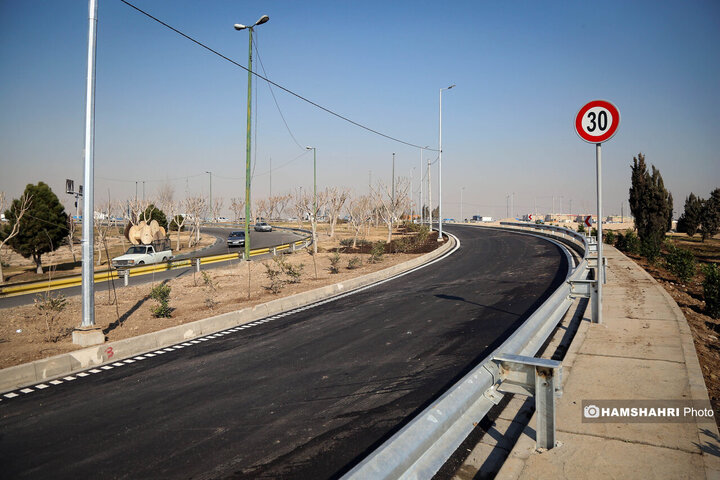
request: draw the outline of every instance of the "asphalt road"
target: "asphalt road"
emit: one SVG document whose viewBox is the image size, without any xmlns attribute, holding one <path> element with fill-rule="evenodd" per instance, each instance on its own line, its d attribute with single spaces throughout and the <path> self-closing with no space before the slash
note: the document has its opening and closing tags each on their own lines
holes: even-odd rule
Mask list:
<svg viewBox="0 0 720 480">
<path fill-rule="evenodd" d="M 214 244 L 200 251 L 198 251 L 175 255 L 175 259 L 180 260 L 193 257 L 242 252 L 244 248 L 229 248 L 226 243 L 226 239 L 231 231 L 238 230 L 237 228 L 217 227 L 208 227 L 201 230 L 203 234 L 213 235 L 217 240 Z M 251 249 L 265 248 L 288 243 L 305 238 L 306 235 L 288 230 L 275 229 L 271 232 L 250 232 L 250 245 Z M 191 272 L 192 267 L 186 267 L 162 272 L 158 272 L 129 278 L 129 285 L 135 285 L 180 277 Z M 0 309 L 13 307 L 32 303 L 36 297 L 36 293 L 0 298 Z M 66 296 L 81 295 L 81 286 L 54 290 Z M 95 291 L 105 291 L 113 287 L 109 281 L 95 282 Z M 204 270 L 227 266 L 228 262 L 219 262 L 201 266 Z M 115 288 L 122 288 L 122 279 L 114 280 Z M 175 245 L 172 236 L 171 232 L 171 246 Z M 262 258 L 253 256 L 253 259 Z"/>
<path fill-rule="evenodd" d="M 508 232 L 456 226 L 446 228 L 460 238 L 463 247 L 447 259 L 360 293 L 232 333 L 118 367 L 0 402 L 0 463 L 5 478 L 281 478 L 318 479 L 340 476 L 471 368 L 507 336 L 565 279 L 567 266 L 558 246 L 539 238 Z"/>
</svg>

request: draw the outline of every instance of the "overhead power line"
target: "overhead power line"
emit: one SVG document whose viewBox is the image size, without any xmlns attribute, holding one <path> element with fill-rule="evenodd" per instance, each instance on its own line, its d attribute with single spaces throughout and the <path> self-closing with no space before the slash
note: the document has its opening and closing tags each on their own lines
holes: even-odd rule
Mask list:
<svg viewBox="0 0 720 480">
<path fill-rule="evenodd" d="M 251 71 L 246 67 L 226 56 L 166 23 L 125 0 L 119 0 L 123 3 L 140 13 L 157 22 L 201 47 L 250 73 L 260 79 L 308 103 L 313 106 L 356 126 L 370 132 L 396 142 L 413 147 L 433 151 L 439 151 L 436 149 L 427 148 L 419 145 L 404 141 L 373 129 L 354 121 L 319 104 L 312 101 L 301 95 L 290 90 L 255 72 Z"/>
</svg>

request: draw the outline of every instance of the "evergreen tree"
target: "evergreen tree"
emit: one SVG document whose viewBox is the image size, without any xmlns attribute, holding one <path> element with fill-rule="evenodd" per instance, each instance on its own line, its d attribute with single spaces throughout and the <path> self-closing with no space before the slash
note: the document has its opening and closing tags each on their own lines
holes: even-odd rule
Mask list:
<svg viewBox="0 0 720 480">
<path fill-rule="evenodd" d="M 20 232 L 8 242 L 13 249 L 26 258 L 32 258 L 36 265 L 36 272 L 42 274 L 41 254 L 53 251 L 59 247 L 68 234 L 68 218 L 63 206 L 47 184 L 40 182 L 36 185 L 27 184 L 24 194 L 32 197 L 32 204 L 20 221 Z M 6 217 L 12 223 L 19 199 L 14 199 L 13 207 L 5 212 Z"/>
<path fill-rule="evenodd" d="M 167 227 L 168 224 L 166 216 L 164 212 L 151 203 L 148 205 L 143 214 L 140 218 L 141 220 L 146 219 L 148 225 L 152 220 L 156 220 L 160 226 Z"/>
<path fill-rule="evenodd" d="M 710 196 L 703 204 L 701 212 L 701 227 L 700 229 L 703 241 L 717 234 L 720 229 L 720 188 L 717 188 L 712 191 Z"/>
<path fill-rule="evenodd" d="M 656 167 L 652 166 L 652 173 L 648 172 L 644 155 L 641 153 L 633 159 L 630 194 L 630 206 L 641 243 L 641 253 L 652 261 L 659 255 L 661 246 L 670 222 L 668 218 L 672 213 L 671 197 L 665 188 L 661 174 Z"/>
<path fill-rule="evenodd" d="M 678 232 L 685 233 L 691 237 L 698 231 L 700 224 L 702 211 L 704 202 L 701 198 L 697 197 L 691 192 L 689 196 L 686 199 L 684 207 L 684 211 L 678 221 Z"/>
</svg>

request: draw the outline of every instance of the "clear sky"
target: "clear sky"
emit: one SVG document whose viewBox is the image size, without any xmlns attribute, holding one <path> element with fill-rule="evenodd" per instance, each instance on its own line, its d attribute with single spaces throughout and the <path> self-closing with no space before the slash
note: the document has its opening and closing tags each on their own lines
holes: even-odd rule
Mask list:
<svg viewBox="0 0 720 480">
<path fill-rule="evenodd" d="M 253 24 L 263 13 L 271 20 L 255 29 L 261 59 L 269 78 L 311 100 L 366 126 L 410 143 L 438 148 L 438 89 L 457 83 L 457 87 L 443 94 L 443 216 L 459 218 L 462 187 L 465 218 L 474 214 L 505 216 L 507 195 L 515 191 L 515 212 L 549 211 L 555 195 L 556 209 L 577 212 L 595 212 L 595 148 L 577 137 L 572 123 L 579 108 L 592 99 L 608 99 L 620 109 L 622 120 L 617 135 L 603 146 L 604 213 L 619 213 L 623 199 L 627 208 L 631 159 L 641 151 L 658 168 L 675 199 L 676 217 L 690 191 L 705 197 L 720 184 L 720 149 L 711 142 L 720 138 L 720 4 L 716 1 L 395 1 L 243 1 L 133 0 L 135 5 L 240 63 L 247 66 L 248 31 L 234 31 L 233 23 Z M 95 162 L 97 200 L 134 198 L 136 181 L 145 181 L 146 196 L 151 197 L 164 181 L 173 184 L 177 196 L 209 194 L 209 171 L 213 171 L 213 196 L 244 196 L 247 72 L 221 59 L 116 0 L 99 0 Z M 0 189 L 16 198 L 28 182 L 46 181 L 69 206 L 63 179 L 82 180 L 88 2 L 83 0 L 0 0 Z M 273 194 L 312 187 L 312 157 L 301 146 L 317 146 L 319 188 L 333 184 L 366 194 L 369 177 L 389 182 L 394 151 L 397 175 L 412 176 L 417 193 L 421 151 L 359 129 L 275 88 L 275 97 L 298 146 L 284 125 L 266 83 L 257 81 L 254 199 L 269 195 L 271 178 Z M 432 169 L 433 203 L 437 203 L 437 163 Z"/>
</svg>

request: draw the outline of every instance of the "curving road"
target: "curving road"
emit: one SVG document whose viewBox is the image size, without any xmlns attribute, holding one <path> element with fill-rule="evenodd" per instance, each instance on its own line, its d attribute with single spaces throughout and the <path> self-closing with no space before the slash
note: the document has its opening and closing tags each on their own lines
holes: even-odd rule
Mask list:
<svg viewBox="0 0 720 480">
<path fill-rule="evenodd" d="M 462 247 L 447 259 L 365 291 L 231 333 L 91 375 L 0 402 L 0 464 L 6 478 L 274 478 L 323 479 L 341 475 L 490 352 L 564 280 L 567 266 L 558 246 L 543 239 L 504 231 L 455 226 L 446 229 L 459 237 Z"/>
</svg>

